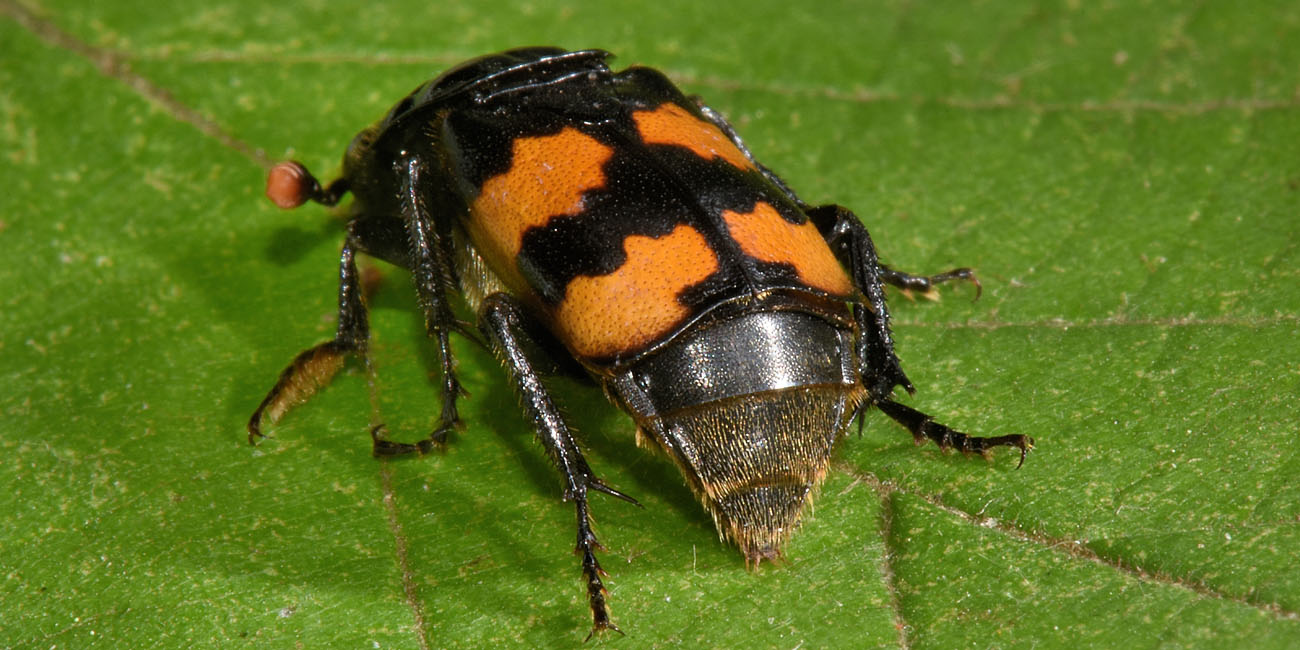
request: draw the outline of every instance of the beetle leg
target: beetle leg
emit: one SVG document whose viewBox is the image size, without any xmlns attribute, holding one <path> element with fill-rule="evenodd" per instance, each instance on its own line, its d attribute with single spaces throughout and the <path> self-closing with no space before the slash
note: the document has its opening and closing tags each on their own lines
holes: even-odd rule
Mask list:
<svg viewBox="0 0 1300 650">
<path fill-rule="evenodd" d="M 454 286 L 455 280 L 445 238 L 436 229 L 437 223 L 425 204 L 420 176 L 422 169 L 418 159 L 412 158 L 407 161 L 400 192 L 401 213 L 412 247 L 410 265 L 428 335 L 436 339 L 442 375 L 440 419 L 438 426 L 426 439 L 413 444 L 387 441 L 374 435 L 374 455 L 390 456 L 413 452 L 425 452 L 444 443 L 448 434 L 459 422 L 456 400 L 465 393 L 456 376 L 454 355 L 450 343 L 450 335 L 453 330 L 465 332 L 468 326 L 455 318 L 449 305 L 448 288 Z"/>
<path fill-rule="evenodd" d="M 927 438 L 933 441 L 943 450 L 955 448 L 964 453 L 977 453 L 986 457 L 991 449 L 998 446 L 1011 446 L 1020 449 L 1020 460 L 1017 468 L 1023 465 L 1027 452 L 1034 447 L 1034 439 L 1025 435 L 1008 435 L 993 437 L 975 437 L 953 429 L 934 421 L 932 417 L 924 413 L 889 399 L 883 399 L 877 405 L 881 411 L 909 430 L 919 445 Z"/>
<path fill-rule="evenodd" d="M 864 403 L 864 407 L 887 397 L 897 385 L 912 394 L 915 390 L 902 369 L 894 348 L 883 284 L 885 277 L 872 240 L 866 228 L 851 211 L 839 205 L 828 205 L 809 209 L 808 214 L 823 236 L 839 261 L 850 271 L 853 282 L 865 301 L 854 305 L 853 311 L 858 327 L 858 359 L 863 382 L 871 398 Z"/>
<path fill-rule="evenodd" d="M 935 285 L 953 280 L 965 280 L 971 282 L 976 288 L 976 300 L 982 295 L 982 286 L 972 269 L 964 267 L 929 276 L 921 276 L 895 270 L 881 263 L 880 268 L 881 281 L 904 290 L 928 293 L 932 291 Z"/>
<path fill-rule="evenodd" d="M 931 287 L 935 284 L 955 279 L 967 279 L 978 283 L 969 269 L 958 269 L 933 276 L 923 277 L 895 271 L 879 263 L 871 238 L 865 227 L 851 211 L 835 204 L 808 209 L 808 213 L 841 263 L 851 270 L 854 283 L 867 302 L 853 306 L 859 328 L 859 368 L 870 397 L 859 407 L 860 411 L 874 404 L 884 413 L 909 430 L 917 441 L 932 440 L 943 449 L 956 448 L 964 452 L 984 455 L 995 446 L 1012 446 L 1021 449 L 1021 465 L 1028 450 L 1033 448 L 1034 440 L 1026 435 L 1008 435 L 988 438 L 971 436 L 934 421 L 930 415 L 888 399 L 895 386 L 903 386 L 910 394 L 915 390 L 904 374 L 895 353 L 888 322 L 889 316 L 884 297 L 883 283 L 887 283 L 906 288 Z"/>
<path fill-rule="evenodd" d="M 509 371 L 515 383 L 526 414 L 536 427 L 538 436 L 550 457 L 565 478 L 564 499 L 575 502 L 577 518 L 577 542 L 574 554 L 581 555 L 583 572 L 593 619 L 592 634 L 607 629 L 619 630 L 610 619 L 606 603 L 607 592 L 601 579 L 605 574 L 594 553 L 601 547 L 592 530 L 587 498 L 589 489 L 605 493 L 637 504 L 635 500 L 605 485 L 594 475 L 558 409 L 550 397 L 533 360 L 529 358 L 525 339 L 527 316 L 515 298 L 503 293 L 495 293 L 485 299 L 480 308 L 479 321 L 480 327 L 490 346 Z"/>
<path fill-rule="evenodd" d="M 261 431 L 263 419 L 275 424 L 290 408 L 304 402 L 330 381 L 341 367 L 347 354 L 358 354 L 364 361 L 369 334 L 368 317 L 361 284 L 354 258 L 357 242 L 351 232 L 341 252 L 338 321 L 335 338 L 300 353 L 281 374 L 277 382 L 251 416 L 247 426 L 250 444 L 256 444 L 257 439 L 266 436 Z"/>
</svg>

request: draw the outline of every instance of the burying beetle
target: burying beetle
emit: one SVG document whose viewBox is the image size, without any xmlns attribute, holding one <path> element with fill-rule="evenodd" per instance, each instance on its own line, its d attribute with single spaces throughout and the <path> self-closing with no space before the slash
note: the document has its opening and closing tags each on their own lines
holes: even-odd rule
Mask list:
<svg viewBox="0 0 1300 650">
<path fill-rule="evenodd" d="M 810 206 L 755 159 L 721 115 L 682 94 L 662 73 L 638 65 L 614 74 L 606 65 L 607 52 L 533 47 L 473 59 L 418 87 L 348 146 L 341 177 L 323 188 L 299 163 L 281 163 L 270 174 L 267 194 L 283 208 L 311 200 L 332 207 L 349 191 L 354 197 L 341 257 L 337 335 L 294 359 L 248 422 L 250 440 L 332 378 L 348 354 L 365 357 L 370 328 L 354 257 L 360 251 L 411 271 L 430 336 L 436 340 L 442 371 L 440 425 L 427 439 L 414 444 L 389 441 L 373 431 L 376 455 L 426 452 L 441 444 L 458 421 L 456 403 L 461 391 L 449 342 L 452 331 L 471 333 L 451 312 L 452 295 L 459 292 L 477 318 L 477 328 L 508 370 L 546 450 L 564 477 L 564 498 L 577 506 L 577 541 L 595 630 L 612 629 L 586 499 L 590 490 L 637 502 L 597 479 L 543 383 L 544 351 L 555 348 L 579 362 L 636 424 L 638 444 L 661 447 L 675 461 L 725 537 L 738 545 L 750 564 L 779 557 L 813 491 L 826 475 L 834 444 L 866 409 L 875 406 L 923 441 L 984 456 L 995 446 L 1017 447 L 1022 461 L 1034 442 L 1028 436 L 970 437 L 890 398 L 895 386 L 914 393 L 894 351 L 883 285 L 925 292 L 956 278 L 978 284 L 969 268 L 918 277 L 880 264 L 872 240 L 859 219 L 842 206 Z"/>
</svg>

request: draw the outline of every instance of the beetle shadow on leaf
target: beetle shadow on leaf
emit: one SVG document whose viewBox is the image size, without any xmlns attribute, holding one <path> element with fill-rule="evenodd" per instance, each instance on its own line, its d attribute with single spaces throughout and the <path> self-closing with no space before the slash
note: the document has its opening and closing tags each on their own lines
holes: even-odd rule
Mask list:
<svg viewBox="0 0 1300 650">
<path fill-rule="evenodd" d="M 550 503 L 541 496 L 520 501 L 510 499 L 512 481 L 493 481 L 489 475 L 481 474 L 483 463 L 463 456 L 454 447 L 439 461 L 401 464 L 392 468 L 395 477 L 393 490 L 398 507 L 408 514 L 403 530 L 409 551 L 410 570 L 428 587 L 421 587 L 421 599 L 435 598 L 435 594 L 455 594 L 454 598 L 437 597 L 444 615 L 431 622 L 434 634 L 452 632 L 465 621 L 488 620 L 524 621 L 541 616 L 550 632 L 564 635 L 571 632 L 570 623 L 583 612 L 563 598 L 541 603 L 519 595 L 521 584 L 550 596 L 577 594 L 571 579 L 571 535 L 565 534 L 530 537 L 529 517 L 549 517 L 552 511 L 526 512 L 534 503 Z M 556 500 L 560 515 L 547 528 L 564 528 L 571 520 L 571 514 Z M 484 446 L 499 449 L 499 438 Z M 548 629 L 530 629 L 530 633 L 548 634 Z M 448 627 L 440 629 L 440 620 L 446 620 Z"/>
<path fill-rule="evenodd" d="M 309 252 L 327 241 L 341 241 L 338 221 L 334 219 L 320 220 L 319 227 L 314 230 L 302 227 L 290 226 L 277 228 L 268 239 L 264 255 L 265 259 L 278 266 L 285 267 L 293 265 L 303 259 Z"/>
</svg>

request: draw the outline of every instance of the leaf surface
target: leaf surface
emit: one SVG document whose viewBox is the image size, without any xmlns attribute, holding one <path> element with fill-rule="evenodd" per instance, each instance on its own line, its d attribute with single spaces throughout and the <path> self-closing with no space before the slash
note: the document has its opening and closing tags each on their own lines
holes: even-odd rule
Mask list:
<svg viewBox="0 0 1300 650">
<path fill-rule="evenodd" d="M 1039 444 L 1019 472 L 1007 452 L 988 462 L 913 446 L 908 435 L 876 412 L 845 444 L 784 565 L 747 571 L 738 552 L 723 543 L 669 461 L 634 447 L 631 422 L 593 389 L 561 381 L 558 390 L 600 476 L 645 503 L 644 511 L 600 496 L 593 501 L 615 620 L 627 632 L 591 642 L 628 647 L 1289 647 L 1300 645 L 1300 474 L 1295 403 L 1300 391 L 1299 75 L 1300 10 L 1292 3 L 981 3 L 697 3 L 674 0 L 597 7 L 438 3 L 11 3 L 0 21 L 0 243 L 0 447 L 2 647 L 455 647 L 579 645 L 589 621 L 573 546 L 573 512 L 493 358 L 468 341 L 457 341 L 467 426 L 445 454 L 386 463 L 370 458 L 366 426 L 378 418 L 400 439 L 418 439 L 436 422 L 436 365 L 405 273 L 385 266 L 373 310 L 376 409 L 366 373 L 355 367 L 250 448 L 243 424 L 279 371 L 298 350 L 332 335 L 340 223 L 320 207 L 280 213 L 260 196 L 266 162 L 294 156 L 328 177 L 352 136 L 418 83 L 465 58 L 525 43 L 611 49 L 621 65 L 653 64 L 729 116 L 758 156 L 811 202 L 841 202 L 863 218 L 888 264 L 919 273 L 973 265 L 985 282 L 981 301 L 966 287 L 945 288 L 938 303 L 891 295 L 900 356 L 919 393 L 904 400 L 967 432 L 1032 434 Z"/>
</svg>

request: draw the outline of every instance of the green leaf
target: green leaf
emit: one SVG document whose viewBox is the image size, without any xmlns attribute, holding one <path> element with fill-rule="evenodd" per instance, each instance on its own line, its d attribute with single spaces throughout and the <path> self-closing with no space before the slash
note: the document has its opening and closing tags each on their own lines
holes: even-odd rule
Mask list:
<svg viewBox="0 0 1300 650">
<path fill-rule="evenodd" d="M 328 176 L 352 136 L 415 85 L 467 57 L 525 43 L 608 48 L 628 63 L 657 66 L 730 117 L 759 157 L 811 202 L 842 202 L 861 215 L 890 265 L 920 273 L 973 265 L 985 282 L 981 301 L 966 288 L 945 289 L 938 304 L 892 296 L 899 351 L 919 393 L 905 400 L 968 432 L 1033 434 L 1039 444 L 1019 472 L 1008 452 L 989 463 L 920 447 L 879 413 L 846 442 L 784 565 L 747 571 L 665 459 L 634 447 L 631 422 L 593 389 L 563 383 L 559 391 L 601 477 L 646 505 L 594 500 L 614 617 L 623 630 L 591 645 L 718 647 L 1295 647 L 1300 644 L 1300 468 L 1296 403 L 1300 392 L 1300 156 L 1300 8 L 1293 3 L 914 3 L 657 2 L 559 6 L 497 3 L 91 3 L 1 1 L 0 31 L 0 251 L 0 495 L 0 647 L 396 647 L 579 646 L 589 620 L 573 549 L 573 513 L 496 363 L 482 348 L 457 340 L 467 426 L 444 455 L 382 463 L 369 457 L 368 424 L 383 420 L 397 439 L 418 439 L 436 422 L 436 366 L 405 274 L 385 266 L 373 308 L 375 379 L 354 368 L 251 448 L 243 424 L 285 362 L 332 332 L 340 223 L 319 207 L 280 213 L 260 197 L 265 164 L 291 155 Z"/>
</svg>

